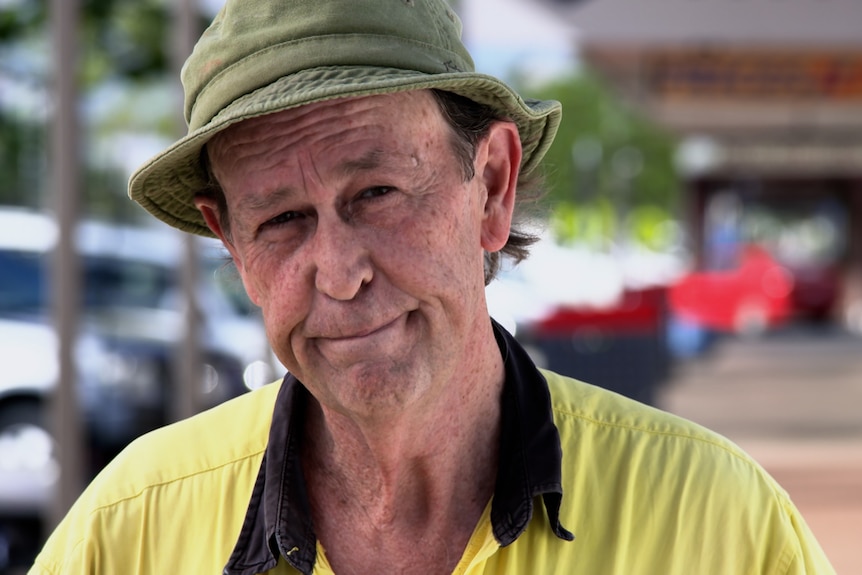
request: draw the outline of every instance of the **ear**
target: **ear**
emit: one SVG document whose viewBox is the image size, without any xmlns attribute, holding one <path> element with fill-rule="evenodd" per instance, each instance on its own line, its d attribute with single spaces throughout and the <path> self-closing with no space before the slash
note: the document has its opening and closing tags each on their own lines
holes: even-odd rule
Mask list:
<svg viewBox="0 0 862 575">
<path fill-rule="evenodd" d="M 242 260 L 238 251 L 234 244 L 229 238 L 221 223 L 221 217 L 219 204 L 216 200 L 208 196 L 202 195 L 196 195 L 193 200 L 209 228 L 220 240 L 231 256 L 233 262 L 241 276 L 246 292 L 253 303 L 259 305 L 256 292 L 252 288 L 246 277 Z"/>
<path fill-rule="evenodd" d="M 477 155 L 476 172 L 486 192 L 481 239 L 483 249 L 487 252 L 496 252 L 503 248 L 508 240 L 514 208 L 517 184 L 522 154 L 522 148 L 517 128 L 513 122 L 494 122 Z"/>
</svg>

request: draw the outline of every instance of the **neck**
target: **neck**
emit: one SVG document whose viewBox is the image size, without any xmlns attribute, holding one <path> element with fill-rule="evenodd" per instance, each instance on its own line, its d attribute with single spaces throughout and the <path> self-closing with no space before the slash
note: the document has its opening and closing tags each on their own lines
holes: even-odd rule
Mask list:
<svg viewBox="0 0 862 575">
<path fill-rule="evenodd" d="M 471 367 L 447 381 L 436 382 L 439 392 L 431 403 L 404 410 L 383 420 L 361 418 L 334 411 L 312 400 L 306 420 L 306 438 L 303 451 L 304 469 L 315 521 L 324 533 L 319 533 L 325 546 L 326 523 L 337 517 L 358 529 L 368 528 L 378 538 L 385 538 L 387 533 L 416 538 L 445 537 L 462 550 L 493 492 L 496 475 L 499 437 L 500 398 L 504 377 L 503 362 L 489 325 L 488 337 L 471 349 Z"/>
</svg>

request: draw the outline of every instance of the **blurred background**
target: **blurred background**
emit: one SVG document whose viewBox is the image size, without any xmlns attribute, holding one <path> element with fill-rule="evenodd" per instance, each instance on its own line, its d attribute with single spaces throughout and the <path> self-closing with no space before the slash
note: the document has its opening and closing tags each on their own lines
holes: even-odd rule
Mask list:
<svg viewBox="0 0 862 575">
<path fill-rule="evenodd" d="M 529 261 L 507 268 L 487 289 L 491 313 L 527 346 L 537 363 L 693 419 L 727 435 L 752 453 L 789 490 L 840 573 L 862 573 L 862 307 L 862 2 L 846 0 L 453 0 L 478 69 L 504 78 L 525 95 L 563 101 L 564 120 L 546 163 L 548 196 L 533 214 L 538 242 Z M 257 311 L 247 299 L 223 249 L 215 242 L 187 237 L 154 221 L 125 196 L 128 174 L 183 133 L 178 70 L 196 38 L 221 5 L 220 0 L 0 0 L 0 573 L 21 572 L 84 485 L 128 442 L 147 431 L 281 378 L 283 370 L 268 348 Z"/>
</svg>

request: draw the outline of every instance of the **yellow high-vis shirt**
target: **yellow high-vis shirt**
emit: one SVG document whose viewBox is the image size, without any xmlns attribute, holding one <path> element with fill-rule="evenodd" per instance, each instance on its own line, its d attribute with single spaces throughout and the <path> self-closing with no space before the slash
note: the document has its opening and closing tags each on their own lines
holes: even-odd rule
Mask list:
<svg viewBox="0 0 862 575">
<path fill-rule="evenodd" d="M 834 575 L 825 555 L 787 495 L 759 465 L 729 441 L 690 422 L 592 386 L 548 372 L 538 372 L 510 335 L 497 332 L 506 365 L 503 418 L 504 431 L 497 488 L 454 572 L 467 575 Z M 311 523 L 283 471 L 297 468 L 290 458 L 289 414 L 308 399 L 303 387 L 289 376 L 283 384 L 272 384 L 185 421 L 160 429 L 134 442 L 95 479 L 49 539 L 30 573 L 34 574 L 177 575 L 181 574 L 332 573 L 324 551 L 307 527 Z"/>
</svg>

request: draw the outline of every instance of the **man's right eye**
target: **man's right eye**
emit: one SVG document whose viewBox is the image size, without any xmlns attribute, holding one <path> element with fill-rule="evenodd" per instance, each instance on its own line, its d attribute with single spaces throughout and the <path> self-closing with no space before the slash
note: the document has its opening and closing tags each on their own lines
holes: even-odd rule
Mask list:
<svg viewBox="0 0 862 575">
<path fill-rule="evenodd" d="M 303 217 L 302 213 L 295 211 L 286 211 L 263 223 L 263 227 L 278 226 L 285 225 L 295 220 Z"/>
</svg>

